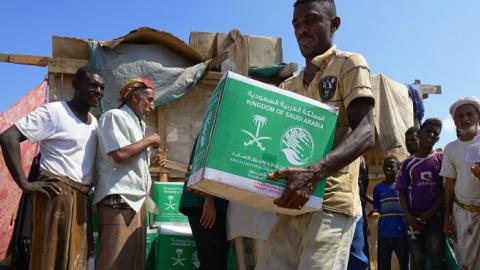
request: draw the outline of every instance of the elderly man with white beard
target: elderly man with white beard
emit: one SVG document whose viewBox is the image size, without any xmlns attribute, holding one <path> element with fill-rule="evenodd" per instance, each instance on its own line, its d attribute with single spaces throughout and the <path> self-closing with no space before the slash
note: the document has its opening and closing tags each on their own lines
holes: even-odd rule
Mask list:
<svg viewBox="0 0 480 270">
<path fill-rule="evenodd" d="M 480 269 L 480 181 L 474 174 L 472 167 L 472 163 L 467 161 L 466 154 L 475 142 L 475 137 L 479 134 L 478 127 L 480 120 L 480 100 L 475 97 L 471 96 L 462 98 L 450 106 L 450 113 L 455 123 L 457 130 L 458 139 L 448 144 L 445 148 L 443 161 L 440 175 L 444 177 L 445 183 L 445 212 L 444 233 L 456 239 L 454 247 L 456 256 L 463 270 L 464 269 Z"/>
</svg>

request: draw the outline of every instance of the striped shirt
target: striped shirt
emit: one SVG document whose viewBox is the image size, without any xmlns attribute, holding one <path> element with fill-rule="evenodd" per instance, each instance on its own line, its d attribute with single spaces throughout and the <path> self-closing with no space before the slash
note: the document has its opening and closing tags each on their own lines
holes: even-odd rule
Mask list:
<svg viewBox="0 0 480 270">
<path fill-rule="evenodd" d="M 380 213 L 380 216 L 378 224 L 378 237 L 392 238 L 393 237 L 403 237 L 407 236 L 407 229 L 402 210 L 400 206 L 398 195 L 395 189 L 395 184 L 388 184 L 381 182 L 375 186 L 373 193 L 374 209 Z"/>
</svg>

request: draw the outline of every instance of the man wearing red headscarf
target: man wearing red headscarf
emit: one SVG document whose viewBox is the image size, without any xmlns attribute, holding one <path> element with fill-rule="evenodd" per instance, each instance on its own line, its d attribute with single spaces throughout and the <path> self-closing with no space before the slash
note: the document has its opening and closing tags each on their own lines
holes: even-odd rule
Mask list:
<svg viewBox="0 0 480 270">
<path fill-rule="evenodd" d="M 149 172 L 150 160 L 150 147 L 157 148 L 160 143 L 160 138 L 157 133 L 145 136 L 146 125 L 143 118 L 154 109 L 154 85 L 150 80 L 143 78 L 138 78 L 129 81 L 120 91 L 120 100 L 121 104 L 118 109 L 112 109 L 103 114 L 99 121 L 99 152 L 97 156 L 98 180 L 95 184 L 94 204 L 96 204 L 99 216 L 99 229 L 100 249 L 96 269 L 144 269 L 146 234 L 146 226 L 145 222 L 146 210 L 153 202 L 148 195 L 151 187 L 151 180 Z"/>
</svg>

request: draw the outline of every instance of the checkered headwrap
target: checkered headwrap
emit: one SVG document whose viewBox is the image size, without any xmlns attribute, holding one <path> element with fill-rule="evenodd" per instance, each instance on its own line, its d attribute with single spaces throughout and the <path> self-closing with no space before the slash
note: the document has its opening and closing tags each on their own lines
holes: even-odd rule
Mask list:
<svg viewBox="0 0 480 270">
<path fill-rule="evenodd" d="M 120 91 L 120 96 L 119 101 L 124 102 L 125 102 L 125 98 L 130 94 L 132 90 L 143 88 L 149 88 L 153 90 L 154 89 L 154 85 L 152 81 L 148 78 L 142 77 L 139 78 L 131 79 L 124 85 Z"/>
</svg>

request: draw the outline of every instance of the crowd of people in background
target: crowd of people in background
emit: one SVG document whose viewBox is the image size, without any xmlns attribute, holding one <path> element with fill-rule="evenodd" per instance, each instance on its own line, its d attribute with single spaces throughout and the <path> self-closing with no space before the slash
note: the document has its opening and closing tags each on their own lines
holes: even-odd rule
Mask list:
<svg viewBox="0 0 480 270">
<path fill-rule="evenodd" d="M 449 111 L 454 121 L 457 131 L 457 140 L 449 143 L 443 150 L 439 148 L 434 150 L 434 145 L 439 139 L 443 123 L 439 119 L 431 118 L 424 121 L 419 128 L 414 127 L 407 129 L 404 141 L 411 156 L 402 162 L 393 156 L 387 157 L 384 162 L 385 181 L 375 186 L 373 194 L 374 210 L 380 213 L 378 228 L 378 269 L 391 269 L 391 255 L 393 250 L 399 259 L 400 269 L 480 269 L 479 237 L 478 233 L 480 224 L 480 175 L 478 171 L 479 161 L 474 158 L 469 160 L 468 156 L 479 156 L 480 138 L 478 128 L 480 121 L 480 100 L 472 96 L 460 99 L 452 104 Z M 450 243 L 453 243 L 454 254 L 448 254 Z"/>
</svg>

